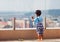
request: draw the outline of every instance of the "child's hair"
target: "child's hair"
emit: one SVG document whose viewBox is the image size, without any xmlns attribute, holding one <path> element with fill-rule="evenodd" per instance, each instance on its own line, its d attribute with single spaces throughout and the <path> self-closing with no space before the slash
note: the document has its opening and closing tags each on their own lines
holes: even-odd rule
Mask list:
<svg viewBox="0 0 60 42">
<path fill-rule="evenodd" d="M 41 14 L 41 10 L 36 10 L 35 14 L 38 16 L 42 15 Z"/>
</svg>

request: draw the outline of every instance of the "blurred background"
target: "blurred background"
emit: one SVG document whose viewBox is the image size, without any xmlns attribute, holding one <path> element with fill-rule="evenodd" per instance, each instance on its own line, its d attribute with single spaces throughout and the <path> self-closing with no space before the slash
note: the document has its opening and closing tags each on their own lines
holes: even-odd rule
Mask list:
<svg viewBox="0 0 60 42">
<path fill-rule="evenodd" d="M 42 15 L 41 15 L 43 18 L 44 20 L 46 17 L 46 21 L 44 21 L 44 24 L 46 22 L 46 28 L 53 27 L 60 27 L 60 5 L 59 7 L 60 3 L 60 0 L 0 0 L 0 29 L 5 29 L 3 28 L 10 29 L 8 28 L 13 29 L 14 22 L 13 24 L 13 22 L 14 18 L 13 20 L 14 16 L 16 18 L 15 21 L 15 28 L 35 28 L 35 27 L 32 21 L 31 20 L 31 16 L 32 16 L 36 17 L 34 12 L 36 12 L 34 11 L 38 9 L 42 11 Z"/>
</svg>

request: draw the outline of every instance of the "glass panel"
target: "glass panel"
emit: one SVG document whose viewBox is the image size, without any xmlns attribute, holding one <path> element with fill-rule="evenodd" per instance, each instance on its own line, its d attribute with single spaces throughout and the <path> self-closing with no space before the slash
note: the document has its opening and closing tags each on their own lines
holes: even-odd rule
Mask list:
<svg viewBox="0 0 60 42">
<path fill-rule="evenodd" d="M 53 18 L 46 18 L 46 26 L 49 27 L 60 27 L 60 21 L 58 19 L 51 17 Z"/>
<path fill-rule="evenodd" d="M 15 24 L 16 22 L 15 27 L 18 28 L 33 28 L 33 23 L 32 25 L 31 16 L 35 13 L 33 12 L 22 12 L 23 15 L 19 15 L 19 17 L 16 17 Z"/>
<path fill-rule="evenodd" d="M 60 5 L 60 0 L 48 0 L 50 1 L 47 0 L 46 3 L 46 28 L 51 28 L 49 29 L 54 28 L 52 29 L 57 28 L 59 28 L 60 26 L 60 8 L 59 3 Z M 47 3 L 48 3 L 48 4 L 47 5 Z"/>
<path fill-rule="evenodd" d="M 0 16 L 0 30 L 13 30 L 13 24 L 11 18 L 9 18 L 9 16 L 2 16 L 2 15 Z M 1 13 L 2 14 L 2 13 Z M 5 15 L 6 15 L 6 14 Z"/>
<path fill-rule="evenodd" d="M 44 10 L 46 10 L 46 7 L 45 7 L 46 6 L 46 0 L 2 0 L 0 1 L 0 15 L 3 18 L 4 22 L 2 22 L 2 20 L 0 18 L 1 24 L 0 25 L 3 23 L 5 23 L 0 28 L 6 28 L 6 29 L 12 28 L 13 29 L 13 28 L 36 28 L 34 22 L 31 21 L 31 16 L 37 17 L 35 16 L 35 10 L 39 9 L 38 10 L 41 10 L 42 11 L 42 15 L 44 17 L 45 16 Z M 15 22 L 13 21 L 14 20 L 13 17 L 15 17 L 16 19 Z M 5 21 L 5 20 L 7 20 Z M 14 23 L 16 23 L 14 24 Z"/>
<path fill-rule="evenodd" d="M 26 0 L 24 1 L 24 0 L 17 0 L 20 1 L 18 5 L 19 5 L 19 9 L 20 11 L 17 14 L 15 18 L 16 18 L 15 23 L 17 24 L 15 26 L 16 28 L 36 28 L 36 27 L 35 25 L 34 22 L 32 22 L 31 18 L 32 16 L 37 17 L 35 16 L 35 10 L 37 10 L 38 9 L 42 11 L 42 16 L 44 18 L 45 17 L 45 13 L 43 13 L 46 7 L 45 8 L 46 0 Z M 22 2 L 20 3 L 20 2 Z M 20 4 L 22 4 L 20 5 Z M 20 10 L 21 9 L 21 10 Z"/>
</svg>

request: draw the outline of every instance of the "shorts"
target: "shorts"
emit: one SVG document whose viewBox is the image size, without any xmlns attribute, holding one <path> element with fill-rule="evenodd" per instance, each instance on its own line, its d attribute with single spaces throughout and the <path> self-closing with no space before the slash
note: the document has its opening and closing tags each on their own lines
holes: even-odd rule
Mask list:
<svg viewBox="0 0 60 42">
<path fill-rule="evenodd" d="M 43 34 L 43 25 L 44 24 L 40 23 L 38 24 L 37 25 L 36 30 L 38 34 Z"/>
</svg>

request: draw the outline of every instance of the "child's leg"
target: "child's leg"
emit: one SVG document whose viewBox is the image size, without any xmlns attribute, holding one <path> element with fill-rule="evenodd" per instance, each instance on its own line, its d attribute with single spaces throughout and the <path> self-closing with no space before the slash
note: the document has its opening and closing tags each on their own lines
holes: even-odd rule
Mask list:
<svg viewBox="0 0 60 42">
<path fill-rule="evenodd" d="M 44 35 L 38 34 L 38 40 L 42 40 L 43 36 Z"/>
<path fill-rule="evenodd" d="M 41 34 L 41 41 L 43 38 L 43 34 Z"/>
</svg>

